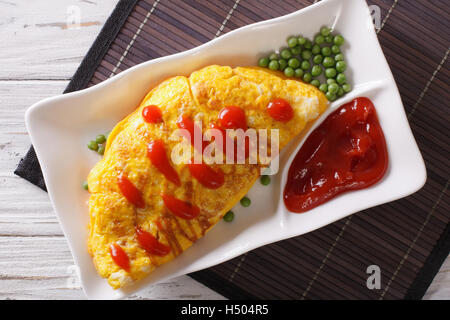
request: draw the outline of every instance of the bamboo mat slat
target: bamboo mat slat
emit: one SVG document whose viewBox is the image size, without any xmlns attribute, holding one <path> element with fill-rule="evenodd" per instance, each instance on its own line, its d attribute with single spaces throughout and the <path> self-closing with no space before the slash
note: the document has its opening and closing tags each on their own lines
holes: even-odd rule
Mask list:
<svg viewBox="0 0 450 320">
<path fill-rule="evenodd" d="M 381 7 L 383 23 L 378 35 L 384 52 L 396 80 L 413 132 L 426 163 L 428 178 L 424 188 L 407 198 L 363 211 L 308 234 L 262 247 L 217 266 L 190 275 L 229 298 L 245 299 L 420 299 L 449 251 L 450 200 L 448 188 L 450 167 L 449 154 L 449 125 L 450 75 L 448 57 L 450 38 L 450 15 L 445 1 L 372 0 L 367 3 Z M 193 0 L 142 0 L 122 1 L 117 6 L 127 14 L 115 12 L 94 45 L 101 43 L 105 48 L 94 63 L 83 63 L 80 69 L 90 67 L 90 72 L 83 78 L 78 71 L 67 91 L 94 85 L 139 63 L 192 48 L 239 27 L 290 13 L 317 2 L 313 0 L 229 0 L 215 1 Z M 381 290 L 369 290 L 366 286 L 368 265 L 378 265 L 382 271 Z M 115 24 L 120 23 L 120 28 L 112 33 L 107 31 Z"/>
</svg>

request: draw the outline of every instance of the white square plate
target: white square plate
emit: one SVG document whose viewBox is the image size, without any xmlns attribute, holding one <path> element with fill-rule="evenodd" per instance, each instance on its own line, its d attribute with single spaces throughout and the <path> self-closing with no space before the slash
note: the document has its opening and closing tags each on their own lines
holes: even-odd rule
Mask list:
<svg viewBox="0 0 450 320">
<path fill-rule="evenodd" d="M 121 298 L 145 286 L 174 277 L 213 266 L 263 245 L 309 232 L 364 209 L 404 197 L 420 189 L 426 180 L 425 166 L 408 124 L 398 90 L 377 39 L 368 7 L 364 0 L 324 0 L 307 8 L 279 18 L 250 25 L 236 30 L 192 50 L 140 64 L 100 84 L 85 90 L 46 99 L 32 106 L 26 113 L 26 124 L 42 168 L 50 197 L 81 274 L 81 281 L 87 297 L 97 299 Z M 332 26 L 346 38 L 345 54 L 349 68 L 347 75 L 354 87 L 353 91 L 334 103 L 304 135 L 294 140 L 281 154 L 280 173 L 273 178 L 270 187 L 256 183 L 249 193 L 253 205 L 247 208 L 235 206 L 236 217 L 233 223 L 220 223 L 186 252 L 171 262 L 160 267 L 146 279 L 126 290 L 113 290 L 97 273 L 86 248 L 88 219 L 87 194 L 80 186 L 90 170 L 100 158 L 86 147 L 86 142 L 101 132 L 107 132 L 125 116 L 136 108 L 149 89 L 159 82 L 171 76 L 189 73 L 209 64 L 239 66 L 254 65 L 258 58 L 283 45 L 288 36 L 302 34 L 310 38 L 324 25 Z M 386 138 L 390 160 L 388 171 L 382 181 L 369 188 L 344 194 L 304 214 L 294 214 L 286 211 L 282 198 L 282 193 L 290 163 L 309 132 L 336 108 L 358 96 L 366 96 L 373 101 Z"/>
</svg>

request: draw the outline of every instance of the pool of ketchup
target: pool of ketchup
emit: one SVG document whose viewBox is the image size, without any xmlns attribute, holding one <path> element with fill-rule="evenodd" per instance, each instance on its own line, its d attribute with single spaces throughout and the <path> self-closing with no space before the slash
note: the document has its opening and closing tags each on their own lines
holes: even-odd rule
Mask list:
<svg viewBox="0 0 450 320">
<path fill-rule="evenodd" d="M 388 156 L 386 144 L 383 132 L 379 123 L 374 105 L 368 98 L 357 98 L 342 106 L 327 117 L 323 123 L 311 133 L 295 157 L 288 172 L 288 177 L 283 196 L 285 205 L 290 212 L 302 213 L 316 207 L 346 191 L 366 188 L 378 182 L 384 175 L 388 166 Z"/>
</svg>

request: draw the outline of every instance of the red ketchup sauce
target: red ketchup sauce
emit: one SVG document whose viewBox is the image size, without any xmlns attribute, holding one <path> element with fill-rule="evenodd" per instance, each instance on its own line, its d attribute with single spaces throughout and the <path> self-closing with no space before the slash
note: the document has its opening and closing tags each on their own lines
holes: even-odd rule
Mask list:
<svg viewBox="0 0 450 320">
<path fill-rule="evenodd" d="M 192 164 L 188 164 L 189 169 L 192 176 L 201 183 L 204 187 L 211 189 L 217 189 L 221 187 L 224 183 L 224 175 L 223 171 L 219 168 L 216 170 L 212 169 L 209 165 L 203 163 L 199 164 L 195 164 L 191 163 Z"/>
<path fill-rule="evenodd" d="M 234 139 L 226 134 L 226 129 L 231 129 L 235 130 L 240 129 L 246 131 L 248 127 L 244 110 L 242 108 L 235 106 L 227 106 L 229 107 L 222 108 L 218 116 L 218 124 L 214 122 L 210 124 L 210 129 L 217 129 L 221 131 L 223 135 L 223 143 L 222 148 L 224 153 L 229 157 L 231 156 L 231 152 L 227 153 L 227 140 L 235 140 L 231 142 L 234 143 L 234 148 L 233 153 L 235 163 L 237 160 L 238 151 L 240 154 L 244 154 L 245 160 L 249 155 L 249 140 L 247 137 L 243 146 L 244 150 L 238 150 L 238 144 L 236 138 Z"/>
<path fill-rule="evenodd" d="M 136 227 L 136 229 L 137 239 L 141 247 L 147 252 L 154 255 L 160 256 L 164 256 L 170 253 L 171 249 L 170 247 L 159 242 L 153 235 L 139 227 Z"/>
<path fill-rule="evenodd" d="M 137 207 L 140 208 L 144 208 L 145 206 L 145 202 L 142 197 L 140 192 L 128 178 L 123 172 L 118 178 L 118 184 L 119 188 L 126 199 Z"/>
<path fill-rule="evenodd" d="M 161 194 L 164 203 L 168 210 L 180 218 L 189 220 L 197 217 L 200 213 L 200 209 L 188 202 L 183 201 L 174 197 L 170 195 L 165 194 Z"/>
<path fill-rule="evenodd" d="M 144 107 L 142 111 L 142 115 L 145 121 L 149 123 L 159 123 L 163 121 L 162 117 L 162 113 L 158 106 L 154 105 L 151 105 Z"/>
<path fill-rule="evenodd" d="M 378 182 L 385 174 L 388 164 L 388 155 L 384 135 L 379 123 L 373 103 L 368 98 L 358 98 L 344 105 L 334 112 L 316 129 L 309 136 L 295 158 L 288 172 L 288 179 L 284 191 L 284 201 L 288 210 L 297 213 L 302 213 L 316 207 L 321 204 L 346 191 L 366 188 Z"/>
<path fill-rule="evenodd" d="M 128 272 L 130 271 L 130 265 L 129 258 L 125 251 L 118 245 L 118 244 L 114 243 L 110 245 L 110 254 L 114 262 L 121 268 Z"/>
<path fill-rule="evenodd" d="M 154 140 L 149 143 L 148 147 L 147 154 L 151 161 L 154 166 L 170 181 L 179 187 L 181 184 L 179 177 L 177 173 L 170 163 L 167 156 L 164 143 L 162 140 Z"/>
<path fill-rule="evenodd" d="M 219 188 L 223 184 L 224 180 L 224 176 L 222 170 L 218 169 L 217 172 L 207 165 L 202 163 L 203 164 L 188 164 L 191 173 L 201 184 L 208 188 L 215 189 Z M 202 135 L 201 129 L 189 118 L 183 115 L 177 120 L 177 126 L 181 129 L 186 129 L 190 134 L 191 143 L 195 148 L 194 141 L 194 131 L 198 130 L 198 134 Z M 202 155 L 204 149 L 209 143 L 202 138 Z M 221 128 L 215 127 L 215 129 L 220 129 L 224 134 L 224 130 L 221 130 Z"/>
<path fill-rule="evenodd" d="M 290 121 L 293 117 L 294 115 L 294 111 L 290 104 L 285 100 L 280 98 L 270 101 L 267 107 L 268 112 L 271 117 L 276 120 L 282 122 L 286 122 Z"/>
<path fill-rule="evenodd" d="M 243 109 L 239 107 L 235 106 L 229 106 L 224 108 L 219 112 L 218 119 L 220 126 L 224 129 L 238 129 L 247 130 L 247 125 L 245 113 Z"/>
</svg>

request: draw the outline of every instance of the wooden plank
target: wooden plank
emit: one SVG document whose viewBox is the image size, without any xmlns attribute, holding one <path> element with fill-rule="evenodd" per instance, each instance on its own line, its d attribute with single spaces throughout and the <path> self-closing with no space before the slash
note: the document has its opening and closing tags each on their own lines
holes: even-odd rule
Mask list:
<svg viewBox="0 0 450 320">
<path fill-rule="evenodd" d="M 441 268 L 439 272 L 434 279 L 432 283 L 428 289 L 424 297 L 424 300 L 450 300 L 450 256 L 445 261 Z"/>
<path fill-rule="evenodd" d="M 2 50 L 0 50 L 0 60 L 2 64 L 0 71 L 0 79 L 70 79 L 109 15 L 116 4 L 118 0 L 92 0 L 88 1 L 78 0 L 39 1 L 15 0 L 15 1 L 0 1 L 0 38 L 2 42 Z M 80 27 L 71 24 L 79 11 Z"/>
<path fill-rule="evenodd" d="M 0 299 L 83 299 L 84 295 L 74 275 L 76 271 L 66 240 L 62 237 L 0 237 Z M 221 296 L 188 277 L 184 276 L 154 285 L 134 295 L 129 299 L 221 299 Z"/>
</svg>

